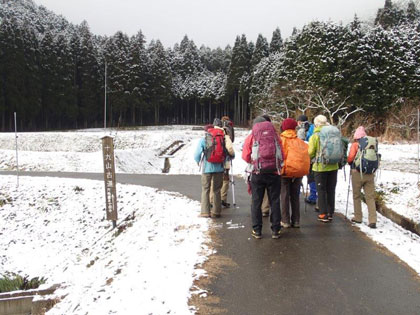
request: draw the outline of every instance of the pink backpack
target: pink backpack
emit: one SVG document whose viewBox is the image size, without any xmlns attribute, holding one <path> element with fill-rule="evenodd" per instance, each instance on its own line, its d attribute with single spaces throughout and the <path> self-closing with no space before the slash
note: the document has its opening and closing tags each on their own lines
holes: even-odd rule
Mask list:
<svg viewBox="0 0 420 315">
<path fill-rule="evenodd" d="M 283 159 L 281 147 L 277 133 L 271 122 L 263 122 L 257 123 L 253 126 L 252 133 L 254 141 L 252 148 L 251 158 L 253 166 L 253 170 L 259 173 L 271 173 L 277 171 L 280 175 L 280 171 L 283 165 Z"/>
</svg>

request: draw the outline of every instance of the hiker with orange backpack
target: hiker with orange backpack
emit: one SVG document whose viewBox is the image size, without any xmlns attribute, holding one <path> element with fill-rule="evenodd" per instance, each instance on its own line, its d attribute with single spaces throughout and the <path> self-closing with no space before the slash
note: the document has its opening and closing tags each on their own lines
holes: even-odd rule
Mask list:
<svg viewBox="0 0 420 315">
<path fill-rule="evenodd" d="M 291 227 L 300 228 L 300 212 L 299 195 L 303 177 L 309 173 L 310 161 L 308 153 L 308 146 L 302 139 L 298 138 L 296 133 L 297 121 L 291 118 L 288 118 L 283 121 L 281 126 L 282 132 L 280 136 L 282 142 L 284 154 L 284 164 L 281 173 L 281 195 L 280 199 L 281 205 L 281 225 L 286 228 Z M 291 217 L 289 210 L 291 207 Z"/>
</svg>

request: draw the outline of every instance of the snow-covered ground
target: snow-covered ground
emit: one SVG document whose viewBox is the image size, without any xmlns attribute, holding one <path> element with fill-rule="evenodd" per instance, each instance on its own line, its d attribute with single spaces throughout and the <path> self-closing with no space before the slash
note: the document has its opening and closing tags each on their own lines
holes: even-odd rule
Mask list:
<svg viewBox="0 0 420 315">
<path fill-rule="evenodd" d="M 104 187 L 102 182 L 86 180 L 21 177 L 18 190 L 14 176 L 1 176 L 0 197 L 7 203 L 0 208 L 0 274 L 6 271 L 34 277 L 42 276 L 48 279 L 45 287 L 55 283 L 64 283 L 65 287 L 55 292 L 59 296 L 67 296 L 48 313 L 57 314 L 138 314 L 139 310 L 144 314 L 187 314 L 191 312 L 188 302 L 193 281 L 205 273 L 199 267 L 211 252 L 207 245 L 208 219 L 199 218 L 199 203 L 177 194 L 157 191 L 151 188 L 119 184 L 118 191 L 120 234 L 110 228 L 112 224 L 104 219 Z"/>
<path fill-rule="evenodd" d="M 161 127 L 147 127 L 134 131 L 112 131 L 94 130 L 74 132 L 24 133 L 18 135 L 18 146 L 19 150 L 18 159 L 20 170 L 43 171 L 76 172 L 103 172 L 102 152 L 100 139 L 104 136 L 114 136 L 116 167 L 116 173 L 156 174 L 161 172 L 164 165 L 164 159 L 157 156 L 175 141 L 182 141 L 185 145 L 170 161 L 171 167 L 170 174 L 199 174 L 199 169 L 193 158 L 193 153 L 196 148 L 198 139 L 204 135 L 204 130 L 193 130 L 192 126 L 165 126 Z M 0 170 L 11 170 L 16 168 L 15 135 L 11 133 L 0 133 Z M 236 128 L 235 133 L 235 150 L 239 153 L 243 140 L 249 131 Z M 246 164 L 238 157 L 234 163 L 234 172 L 241 175 Z"/>
<path fill-rule="evenodd" d="M 20 186 L 16 189 L 16 177 L 0 175 L 0 202 L 5 199 L 5 205 L 0 207 L 0 273 L 7 271 L 31 276 L 47 276 L 48 284 L 60 282 L 67 284 L 56 293 L 68 296 L 51 310 L 51 314 L 81 313 L 118 314 L 135 313 L 140 304 L 145 313 L 164 314 L 184 314 L 194 312 L 187 304 L 195 279 L 204 273 L 199 266 L 212 251 L 207 247 L 209 220 L 198 217 L 200 204 L 179 195 L 139 186 L 118 185 L 119 222 L 124 228 L 118 236 L 110 231 L 110 223 L 104 219 L 104 182 L 84 180 L 20 177 Z M 193 130 L 191 126 L 163 126 L 127 131 L 86 130 L 75 132 L 20 133 L 18 139 L 20 169 L 36 171 L 103 172 L 101 138 L 106 135 L 114 136 L 117 173 L 161 173 L 164 161 L 158 155 L 176 140 L 185 144 L 170 160 L 171 165 L 170 174 L 199 174 L 199 169 L 193 158 L 198 139 L 203 136 L 203 130 Z M 384 192 L 388 207 L 420 223 L 419 191 L 417 184 L 417 145 L 381 145 L 382 168 L 377 177 L 378 188 Z M 420 237 L 404 230 L 378 213 L 378 230 L 369 229 L 366 224 L 367 211 L 364 204 L 364 223 L 360 227 L 362 232 L 397 255 L 420 274 Z M 16 166 L 14 133 L 0 133 L 0 170 L 14 170 Z M 236 128 L 234 174 L 242 175 L 246 165 L 240 158 L 240 149 L 248 130 Z M 345 214 L 348 184 L 344 179 L 344 171 L 339 171 L 336 204 L 337 211 Z M 347 216 L 351 219 L 353 206 L 350 192 Z"/>
</svg>

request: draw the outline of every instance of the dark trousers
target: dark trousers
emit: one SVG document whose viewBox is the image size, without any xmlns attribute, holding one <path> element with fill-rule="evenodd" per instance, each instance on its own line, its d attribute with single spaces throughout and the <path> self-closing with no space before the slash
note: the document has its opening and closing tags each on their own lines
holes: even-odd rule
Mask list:
<svg viewBox="0 0 420 315">
<path fill-rule="evenodd" d="M 273 232 L 279 231 L 281 227 L 280 224 L 281 217 L 280 208 L 280 198 L 281 176 L 274 174 L 252 174 L 251 179 L 252 202 L 251 206 L 251 210 L 252 226 L 255 231 L 261 231 L 262 227 L 262 217 L 261 206 L 263 201 L 265 189 L 267 189 L 268 196 L 270 204 L 271 211 L 270 216 L 271 228 Z"/>
<path fill-rule="evenodd" d="M 291 223 L 299 223 L 300 219 L 299 196 L 300 189 L 302 181 L 302 177 L 300 178 L 291 178 L 281 177 L 281 218 L 283 223 L 290 223 L 290 207 L 291 209 Z"/>
<path fill-rule="evenodd" d="M 321 214 L 328 214 L 333 215 L 335 208 L 335 192 L 337 180 L 337 170 L 332 171 L 320 172 L 315 172 L 315 181 L 317 186 L 318 200 L 318 204 Z"/>
</svg>

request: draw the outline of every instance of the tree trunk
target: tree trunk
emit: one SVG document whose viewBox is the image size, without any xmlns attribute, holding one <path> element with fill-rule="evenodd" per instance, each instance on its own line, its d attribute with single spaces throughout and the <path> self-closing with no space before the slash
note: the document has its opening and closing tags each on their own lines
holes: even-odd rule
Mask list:
<svg viewBox="0 0 420 315">
<path fill-rule="evenodd" d="M 5 111 L 2 111 L 2 120 L 1 118 L 2 122 L 2 127 L 1 129 L 4 133 L 5 129 Z"/>
<path fill-rule="evenodd" d="M 155 115 L 154 119 L 155 121 L 155 125 L 158 125 L 159 123 L 159 104 L 156 104 L 155 107 Z"/>
<path fill-rule="evenodd" d="M 136 122 L 136 108 L 134 104 L 132 106 L 132 125 L 135 126 Z"/>
<path fill-rule="evenodd" d="M 209 123 L 213 122 L 212 121 L 211 116 L 211 100 L 209 100 Z"/>
<path fill-rule="evenodd" d="M 188 99 L 187 102 L 187 124 L 190 124 L 190 104 Z"/>
<path fill-rule="evenodd" d="M 139 113 L 140 117 L 140 124 L 142 127 L 143 123 L 143 114 L 142 107 L 140 107 L 140 115 Z"/>
<path fill-rule="evenodd" d="M 195 115 L 194 120 L 194 124 L 197 124 L 197 100 L 195 97 L 194 108 L 194 117 Z"/>
</svg>

